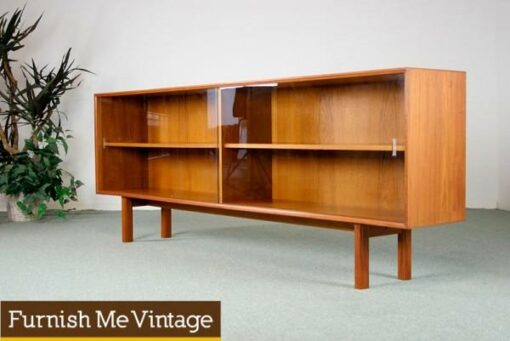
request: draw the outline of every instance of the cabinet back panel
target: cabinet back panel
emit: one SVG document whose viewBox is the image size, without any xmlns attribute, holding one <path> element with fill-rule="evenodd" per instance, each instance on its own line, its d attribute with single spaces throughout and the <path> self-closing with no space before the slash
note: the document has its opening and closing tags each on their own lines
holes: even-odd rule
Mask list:
<svg viewBox="0 0 510 341">
<path fill-rule="evenodd" d="M 365 209 L 375 213 L 393 211 L 401 213 L 403 221 L 404 205 L 404 158 L 402 154 L 397 157 L 391 157 L 390 153 L 366 152 L 296 152 L 287 151 L 283 152 L 275 152 L 273 156 L 272 176 L 273 184 L 272 189 L 274 201 L 289 201 L 308 202 L 319 205 L 357 209 Z"/>
<path fill-rule="evenodd" d="M 390 144 L 393 138 L 397 138 L 399 143 L 405 141 L 405 124 L 403 82 L 399 81 L 353 84 L 345 84 L 322 86 L 276 88 L 274 92 L 272 108 L 273 143 L 289 143 L 364 144 Z"/>
<path fill-rule="evenodd" d="M 211 91 L 213 90 L 186 94 L 161 95 L 147 98 L 147 112 L 148 142 L 155 143 L 217 143 L 217 116 L 216 91 Z"/>
<path fill-rule="evenodd" d="M 111 190 L 141 188 L 147 184 L 146 171 L 147 163 L 145 151 L 110 148 L 103 148 L 103 141 L 114 142 L 137 142 L 146 139 L 147 133 L 146 115 L 144 109 L 144 102 L 142 97 L 108 98 L 97 98 L 96 107 L 96 183 L 97 190 Z"/>
<path fill-rule="evenodd" d="M 168 150 L 157 150 L 149 153 L 148 162 L 148 188 L 168 192 L 170 197 L 175 197 L 184 199 L 218 202 L 217 163 L 216 151 L 204 150 L 188 150 L 170 149 Z"/>
<path fill-rule="evenodd" d="M 272 98 L 272 87 L 244 87 L 240 88 L 226 89 L 222 90 L 222 108 L 223 142 L 228 143 L 271 143 L 271 120 Z"/>
<path fill-rule="evenodd" d="M 270 201 L 272 196 L 272 151 L 263 150 L 229 149 L 223 151 L 223 182 L 223 202 L 227 203 L 236 201 L 257 200 Z"/>
</svg>

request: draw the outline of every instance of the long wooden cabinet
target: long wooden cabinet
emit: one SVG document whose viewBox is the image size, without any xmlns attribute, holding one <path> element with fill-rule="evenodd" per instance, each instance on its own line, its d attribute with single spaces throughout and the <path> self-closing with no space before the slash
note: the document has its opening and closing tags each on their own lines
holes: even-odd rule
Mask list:
<svg viewBox="0 0 510 341">
<path fill-rule="evenodd" d="M 124 243 L 133 241 L 132 206 L 154 205 L 162 208 L 161 236 L 171 237 L 171 208 L 320 226 L 353 231 L 355 235 L 355 288 L 368 288 L 368 242 L 371 237 L 390 234 L 398 235 L 398 279 L 411 279 L 411 229 L 419 227 L 461 221 L 465 214 L 465 72 L 411 68 L 381 70 L 247 82 L 96 94 L 96 177 L 97 193 L 122 196 L 122 234 Z"/>
</svg>

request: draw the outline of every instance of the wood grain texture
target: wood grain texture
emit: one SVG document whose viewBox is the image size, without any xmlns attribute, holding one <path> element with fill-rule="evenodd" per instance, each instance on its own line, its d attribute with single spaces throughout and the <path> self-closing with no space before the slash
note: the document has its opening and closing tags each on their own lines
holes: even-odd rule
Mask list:
<svg viewBox="0 0 510 341">
<path fill-rule="evenodd" d="M 101 97 L 120 97 L 137 95 L 174 94 L 184 94 L 190 91 L 199 91 L 217 88 L 226 88 L 278 83 L 279 86 L 288 86 L 293 87 L 301 85 L 319 85 L 345 83 L 343 84 L 354 83 L 381 82 L 394 80 L 403 75 L 407 70 L 415 68 L 395 68 L 393 69 L 386 69 L 350 72 L 305 76 L 258 80 L 245 81 L 225 83 L 216 83 L 173 87 L 167 88 L 160 88 L 140 90 L 133 90 L 112 92 L 98 93 L 94 96 Z"/>
<path fill-rule="evenodd" d="M 122 218 L 121 216 L 122 226 L 122 242 L 126 243 L 133 241 L 133 203 L 131 198 L 122 197 L 121 201 L 121 205 L 122 211 L 121 210 Z"/>
<path fill-rule="evenodd" d="M 226 211 L 236 212 L 237 216 L 243 216 L 264 215 L 268 217 L 272 215 L 290 219 L 295 223 L 310 221 L 329 221 L 331 225 L 337 224 L 341 225 L 345 223 L 354 224 L 362 224 L 374 226 L 378 226 L 398 228 L 405 228 L 404 223 L 388 220 L 358 217 L 354 217 L 350 215 L 344 216 L 336 212 L 333 214 L 312 212 L 295 209 L 288 207 L 283 208 L 275 207 L 269 207 L 265 205 L 252 205 L 251 201 L 249 205 L 230 203 L 218 203 L 213 201 L 216 196 L 207 193 L 185 192 L 179 192 L 172 190 L 148 189 L 144 188 L 121 191 L 104 191 L 100 194 L 114 195 L 118 195 L 141 200 L 158 202 L 163 204 L 163 206 L 180 207 L 187 207 L 188 211 L 194 209 L 203 211 L 214 210 L 218 213 L 222 211 Z"/>
<path fill-rule="evenodd" d="M 368 227 L 360 224 L 355 224 L 354 227 L 354 286 L 357 289 L 367 289 L 369 286 L 369 232 Z"/>
<path fill-rule="evenodd" d="M 398 235 L 398 248 L 397 252 L 398 268 L 398 279 L 403 280 L 410 280 L 412 276 L 412 230 L 403 230 Z"/>
<path fill-rule="evenodd" d="M 223 157 L 223 149 L 222 147 L 224 143 L 223 128 L 223 116 L 222 110 L 223 106 L 222 97 L 222 90 L 217 89 L 215 94 L 217 98 L 216 104 L 217 104 L 216 110 L 217 114 L 217 140 L 218 144 L 217 165 L 217 182 L 218 202 L 223 203 Z"/>
<path fill-rule="evenodd" d="M 465 73 L 456 72 L 421 70 L 408 70 L 406 74 L 406 110 L 408 119 L 407 126 L 406 165 L 407 217 L 407 224 L 408 228 L 461 221 L 465 219 Z"/>
<path fill-rule="evenodd" d="M 196 149 L 214 149 L 219 146 L 215 143 L 149 143 L 141 142 L 143 143 L 123 142 L 104 142 L 104 147 L 130 148 L 148 148 L 152 149 L 157 148 L 175 148 Z"/>
<path fill-rule="evenodd" d="M 305 218 L 301 216 L 294 216 L 278 215 L 256 211 L 251 212 L 239 209 L 241 205 L 221 204 L 202 202 L 197 204 L 193 201 L 174 199 L 168 199 L 168 196 L 160 193 L 160 197 L 165 201 L 152 199 L 132 199 L 133 206 L 152 206 L 164 208 L 173 208 L 183 210 L 216 214 L 221 214 L 229 216 L 250 218 L 289 223 L 292 224 L 299 224 L 323 227 L 354 232 L 354 224 L 360 224 L 360 222 L 351 223 L 347 222 L 325 220 L 318 218 Z M 402 226 L 398 227 L 387 227 L 364 224 L 369 230 L 369 238 L 386 235 L 397 234 L 403 231 Z M 158 197 L 152 191 L 150 197 Z M 137 191 L 138 192 L 148 193 L 147 190 Z M 148 198 L 149 194 L 144 197 Z M 131 192 L 126 195 L 131 195 Z"/>
<path fill-rule="evenodd" d="M 234 201 L 232 204 L 244 206 L 252 206 L 264 209 L 284 210 L 300 212 L 311 214 L 334 216 L 336 215 L 364 219 L 378 219 L 388 223 L 390 222 L 403 224 L 402 211 L 388 209 L 384 210 L 379 208 L 375 209 L 363 207 L 347 206 L 349 205 L 340 206 L 333 203 L 318 203 L 311 201 L 282 200 L 260 201 L 254 201 L 246 200 L 244 201 Z"/>
<path fill-rule="evenodd" d="M 227 89 L 222 91 L 222 116 L 224 143 L 271 143 L 271 110 L 272 92 L 273 88 L 269 87 L 247 87 L 245 88 Z"/>
<path fill-rule="evenodd" d="M 393 149 L 392 144 L 319 144 L 294 144 L 262 143 L 226 143 L 223 148 L 236 149 L 257 149 L 280 150 L 314 150 L 319 151 L 323 150 L 352 151 L 392 151 Z M 397 145 L 395 149 L 397 151 L 405 151 L 405 145 Z"/>
<path fill-rule="evenodd" d="M 243 209 L 239 209 L 240 206 L 235 205 L 207 203 L 199 203 L 201 205 L 177 203 L 174 201 L 171 203 L 152 200 L 146 200 L 136 199 L 144 202 L 143 206 L 169 207 L 181 210 L 214 214 L 219 214 L 228 216 L 255 219 L 300 225 L 306 225 L 318 227 L 323 227 L 338 230 L 353 231 L 353 224 L 339 221 L 335 221 L 311 218 L 297 217 L 289 215 L 278 215 L 254 211 L 248 211 Z M 369 228 L 375 228 L 373 225 Z"/>
<path fill-rule="evenodd" d="M 243 140 L 241 139 L 237 141 L 242 142 L 252 143 L 263 142 L 269 142 L 272 140 L 271 121 L 271 112 L 273 88 L 269 87 L 257 87 L 253 88 L 246 88 L 249 89 L 247 101 L 245 105 L 246 119 L 248 123 L 246 128 L 247 132 L 247 139 Z"/>
<path fill-rule="evenodd" d="M 184 150 L 180 149 L 171 149 L 169 150 L 161 150 L 152 152 L 149 156 L 148 163 L 148 189 L 165 192 L 175 198 L 201 200 L 218 202 L 217 156 L 215 151 L 196 149 L 198 150 L 188 149 Z"/>
<path fill-rule="evenodd" d="M 225 192 L 226 203 L 241 209 L 239 203 L 255 205 L 253 213 L 276 213 L 302 220 L 308 215 L 341 222 L 378 222 L 379 226 L 414 227 L 463 219 L 465 191 L 465 146 L 465 86 L 464 73 L 403 68 L 278 80 L 278 87 L 251 87 L 221 90 L 222 98 L 218 98 L 219 90 L 202 87 L 184 87 L 96 96 L 97 193 L 166 193 L 169 199 L 221 203 Z M 389 156 L 391 140 L 396 137 L 400 154 L 395 158 Z M 231 96 L 230 101 L 222 101 L 224 94 Z M 298 209 L 305 210 L 302 215 L 296 213 Z"/>
<path fill-rule="evenodd" d="M 369 236 L 370 238 L 384 236 L 396 234 L 398 234 L 403 230 L 399 229 L 390 228 L 386 227 L 370 226 L 369 229 Z"/>
<path fill-rule="evenodd" d="M 402 154 L 396 158 L 388 154 L 375 152 L 345 152 L 323 151 L 319 153 L 311 151 L 275 151 L 273 156 L 272 173 L 272 201 L 294 202 L 307 202 L 310 208 L 333 207 L 339 212 L 346 210 L 353 213 L 357 211 L 361 214 L 371 214 L 363 218 L 404 222 L 405 218 L 404 176 L 404 159 Z"/>
<path fill-rule="evenodd" d="M 276 88 L 273 98 L 272 113 L 273 143 L 280 144 L 324 144 L 355 145 L 360 144 L 391 145 L 393 137 L 397 139 L 397 143 L 404 144 L 405 137 L 404 92 L 403 79 L 398 81 L 357 84 L 286 88 Z"/>
<path fill-rule="evenodd" d="M 144 187 L 147 183 L 147 166 L 146 153 L 142 150 L 127 150 L 108 148 L 104 148 L 103 141 L 115 141 L 132 142 L 146 139 L 147 127 L 143 99 L 131 97 L 119 98 L 96 98 L 95 107 L 95 140 L 96 162 L 96 188 L 98 192 L 104 190 L 115 190 Z M 129 168 L 129 172 L 124 171 Z"/>
<path fill-rule="evenodd" d="M 161 238 L 170 238 L 172 235 L 172 215 L 171 208 L 167 207 L 162 207 L 161 210 Z"/>
<path fill-rule="evenodd" d="M 226 89 L 222 90 L 222 167 L 222 188 L 223 202 L 232 202 L 240 200 L 271 200 L 271 167 L 272 157 L 270 153 L 252 153 L 246 150 L 238 150 L 226 149 L 229 143 L 258 143 L 271 141 L 271 107 L 272 87 L 248 87 L 244 88 Z"/>
<path fill-rule="evenodd" d="M 336 84 L 349 84 L 393 81 L 399 79 L 406 71 L 413 70 L 445 71 L 452 72 L 462 72 L 460 71 L 407 67 L 397 68 L 370 70 L 314 75 L 292 77 L 263 79 L 233 82 L 216 83 L 159 88 L 98 93 L 94 95 L 98 97 L 120 97 L 138 95 L 175 94 L 184 93 L 191 91 L 200 91 L 217 88 L 227 88 L 269 84 L 277 83 L 280 86 L 291 87 Z"/>
<path fill-rule="evenodd" d="M 148 129 L 147 142 L 151 143 L 202 144 L 217 144 L 217 115 L 216 92 L 212 90 L 193 93 L 186 94 L 147 97 L 147 123 Z"/>
<path fill-rule="evenodd" d="M 95 95 L 96 192 L 122 196 L 122 241 L 133 241 L 133 206 L 152 205 L 161 207 L 161 237 L 168 238 L 172 235 L 171 208 L 325 227 L 354 232 L 355 288 L 369 288 L 369 238 L 394 234 L 398 235 L 398 279 L 411 279 L 412 245 L 410 228 L 463 220 L 465 207 L 465 72 L 405 68 L 391 69 L 224 84 L 205 85 L 99 94 Z M 391 156 L 395 138 L 397 155 Z"/>
<path fill-rule="evenodd" d="M 223 153 L 223 202 L 230 203 L 238 201 L 255 200 L 262 200 L 271 201 L 272 191 L 272 156 L 271 152 L 263 151 L 256 152 L 247 150 L 239 150 L 225 149 Z"/>
<path fill-rule="evenodd" d="M 148 179 L 147 188 L 165 191 L 181 198 L 218 201 L 218 172 L 217 151 L 199 149 L 216 149 L 218 145 L 218 93 L 215 89 L 206 91 L 147 97 L 147 108 L 148 142 L 157 146 L 161 144 L 177 148 L 173 149 L 153 151 L 149 153 L 147 175 Z M 188 194 L 192 197 L 184 197 Z"/>
</svg>

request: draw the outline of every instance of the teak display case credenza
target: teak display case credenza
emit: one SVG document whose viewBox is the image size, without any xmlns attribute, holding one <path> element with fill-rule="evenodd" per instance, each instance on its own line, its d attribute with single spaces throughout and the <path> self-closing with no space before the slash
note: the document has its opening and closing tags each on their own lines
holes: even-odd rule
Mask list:
<svg viewBox="0 0 510 341">
<path fill-rule="evenodd" d="M 342 229 L 354 232 L 355 288 L 367 288 L 369 284 L 369 238 L 391 234 L 398 235 L 398 279 L 411 279 L 411 232 L 414 228 L 465 220 L 465 72 L 411 68 L 381 70 L 247 82 L 95 94 L 97 193 L 122 196 L 122 241 L 133 241 L 132 207 L 142 205 L 161 206 L 161 237 L 171 237 L 171 208 Z"/>
</svg>

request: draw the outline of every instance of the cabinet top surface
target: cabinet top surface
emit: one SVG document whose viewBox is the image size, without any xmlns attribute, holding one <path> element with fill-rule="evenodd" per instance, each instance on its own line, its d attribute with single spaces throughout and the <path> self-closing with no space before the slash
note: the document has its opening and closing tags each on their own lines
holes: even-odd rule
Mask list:
<svg viewBox="0 0 510 341">
<path fill-rule="evenodd" d="M 268 79 L 249 81 L 218 83 L 161 88 L 137 90 L 132 90 L 112 92 L 96 93 L 96 97 L 126 96 L 147 95 L 162 94 L 166 93 L 192 91 L 202 91 L 220 88 L 250 86 L 250 85 L 259 86 L 266 84 L 272 84 L 276 83 L 283 86 L 291 86 L 301 84 L 326 84 L 329 82 L 336 82 L 344 80 L 348 82 L 353 81 L 358 82 L 380 80 L 389 80 L 396 79 L 411 70 L 422 70 L 450 72 L 463 72 L 465 71 L 451 70 L 429 69 L 425 68 L 405 67 L 399 68 L 379 69 L 375 70 L 347 72 L 293 77 Z"/>
</svg>

